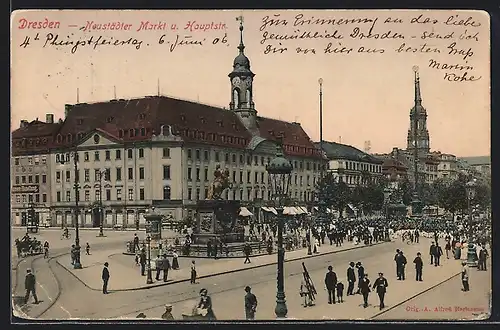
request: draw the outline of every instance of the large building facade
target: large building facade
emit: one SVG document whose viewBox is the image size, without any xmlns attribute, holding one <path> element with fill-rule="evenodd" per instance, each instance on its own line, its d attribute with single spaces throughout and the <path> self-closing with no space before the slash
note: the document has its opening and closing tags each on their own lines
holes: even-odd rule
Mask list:
<svg viewBox="0 0 500 330">
<path fill-rule="evenodd" d="M 122 99 L 95 103 L 83 103 L 65 106 L 65 118 L 49 135 L 46 149 L 47 195 L 53 225 L 74 225 L 75 196 L 74 181 L 77 176 L 79 183 L 80 224 L 87 227 L 98 226 L 92 212 L 102 202 L 104 226 L 141 226 L 145 223 L 144 214 L 152 207 L 166 216 L 179 220 L 194 212 L 198 200 L 206 199 L 217 167 L 228 170 L 232 187 L 223 192 L 226 199 L 239 200 L 257 216 L 272 197 L 265 166 L 275 154 L 277 144 L 281 144 L 287 157 L 294 166 L 290 196 L 300 206 L 313 199 L 314 186 L 326 161 L 299 123 L 292 123 L 258 116 L 253 97 L 254 74 L 250 68 L 250 62 L 244 52 L 245 47 L 241 36 L 238 55 L 233 62 L 233 71 L 229 74 L 230 86 L 229 110 L 165 96 L 154 96 L 126 100 Z M 17 139 L 13 139 L 15 153 L 38 155 L 39 150 L 16 144 Z M 22 139 L 23 135 L 15 131 L 12 135 Z M 75 153 L 77 167 L 75 171 Z"/>
<path fill-rule="evenodd" d="M 328 171 L 332 172 L 334 176 L 339 182 L 341 181 L 352 187 L 359 185 L 365 185 L 371 182 L 377 183 L 382 175 L 382 167 L 383 161 L 352 146 L 333 142 L 323 141 L 323 149 L 325 154 L 328 159 Z M 318 146 L 321 144 L 317 143 L 315 144 Z"/>
</svg>

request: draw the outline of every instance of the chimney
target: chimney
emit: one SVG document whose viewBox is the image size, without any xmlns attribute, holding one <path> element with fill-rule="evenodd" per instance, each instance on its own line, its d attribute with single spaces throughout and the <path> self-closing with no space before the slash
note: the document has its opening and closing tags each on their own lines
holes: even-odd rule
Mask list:
<svg viewBox="0 0 500 330">
<path fill-rule="evenodd" d="M 65 107 L 65 117 L 66 119 L 69 113 L 72 109 L 72 105 L 68 104 L 65 104 L 64 109 Z"/>
<path fill-rule="evenodd" d="M 24 128 L 28 126 L 28 121 L 23 119 L 23 120 L 20 121 L 20 128 Z"/>
<path fill-rule="evenodd" d="M 46 114 L 46 123 L 51 124 L 55 123 L 54 122 L 54 114 Z"/>
</svg>

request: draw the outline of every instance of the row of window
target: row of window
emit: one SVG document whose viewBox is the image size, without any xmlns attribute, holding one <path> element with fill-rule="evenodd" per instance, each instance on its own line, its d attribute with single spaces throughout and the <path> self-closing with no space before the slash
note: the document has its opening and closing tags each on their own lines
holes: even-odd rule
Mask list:
<svg viewBox="0 0 500 330">
<path fill-rule="evenodd" d="M 27 164 L 30 165 L 39 165 L 40 163 L 43 165 L 45 165 L 47 159 L 45 155 L 40 156 L 42 157 L 37 156 L 31 157 L 27 157 Z M 19 164 L 20 166 L 20 159 L 21 158 L 18 157 L 14 158 L 14 165 L 18 166 Z"/>
<path fill-rule="evenodd" d="M 225 192 L 225 199 L 230 200 L 243 200 L 260 199 L 258 198 L 264 199 L 271 200 L 271 190 L 261 189 L 257 189 L 247 188 L 246 190 L 242 189 L 236 190 L 227 189 Z M 208 196 L 208 188 L 205 186 L 204 191 L 200 188 L 192 189 L 194 188 L 188 188 L 188 194 L 187 199 L 196 201 Z M 302 201 L 311 201 L 314 197 L 312 191 L 295 191 L 294 193 L 290 193 L 291 196 Z M 202 196 L 202 192 L 205 194 Z"/>
<path fill-rule="evenodd" d="M 70 153 L 64 154 L 56 154 L 55 157 L 56 163 L 60 163 L 64 161 L 69 163 L 70 159 Z M 111 150 L 104 150 L 104 161 L 111 161 Z M 94 151 L 93 161 L 100 161 L 101 157 L 101 151 Z M 170 148 L 163 148 L 163 158 L 170 158 Z M 138 148 L 138 158 L 140 159 L 144 158 L 145 153 L 143 148 Z M 133 159 L 134 149 L 126 149 L 128 159 Z M 115 160 L 121 160 L 122 155 L 121 150 L 115 150 Z M 90 161 L 90 152 L 84 152 L 83 154 L 85 163 L 86 162 Z M 79 157 L 77 155 L 77 160 Z"/>
<path fill-rule="evenodd" d="M 351 161 L 346 161 L 345 164 L 345 169 L 349 170 L 366 171 L 374 173 L 381 173 L 382 171 L 382 166 L 373 164 L 362 163 Z M 340 161 L 339 164 L 339 168 L 344 168 L 344 162 Z"/>
<path fill-rule="evenodd" d="M 339 176 L 339 181 L 345 182 L 346 184 L 355 185 L 359 184 L 364 185 L 369 183 L 377 180 L 377 178 L 367 178 L 359 176 L 355 176 L 348 175 L 344 176 Z"/>
<path fill-rule="evenodd" d="M 96 182 L 101 181 L 101 174 L 103 180 L 107 181 L 111 181 L 111 168 L 107 168 L 103 170 L 99 169 L 94 169 L 94 181 Z M 72 171 L 74 174 L 74 171 L 66 170 L 65 172 L 61 171 L 56 171 L 56 182 L 60 183 L 62 179 L 63 173 L 65 182 L 70 183 L 72 179 Z M 163 165 L 163 176 L 164 180 L 171 180 L 170 172 L 170 165 Z M 122 168 L 118 167 L 119 168 L 115 168 L 115 181 L 122 181 Z M 127 180 L 134 180 L 134 168 L 130 166 L 127 170 Z M 138 167 L 139 180 L 145 180 L 145 167 Z M 90 169 L 84 169 L 84 182 L 90 182 Z M 76 173 L 79 182 L 80 181 L 79 170 Z"/>
<path fill-rule="evenodd" d="M 32 202 L 39 203 L 41 202 L 46 203 L 47 201 L 47 195 L 48 194 L 45 193 L 41 194 L 17 194 L 15 195 L 15 199 L 17 203 L 23 203 Z"/>
<path fill-rule="evenodd" d="M 245 160 L 244 154 L 239 154 L 239 157 L 234 153 L 232 154 L 228 153 L 224 153 L 224 163 L 237 163 L 237 158 L 239 158 L 239 162 L 240 165 L 247 165 L 264 166 L 270 162 L 270 157 L 257 156 L 253 156 L 247 155 Z M 198 161 L 202 160 L 202 153 L 203 155 L 203 161 L 210 161 L 210 152 L 207 150 L 202 151 L 198 149 L 194 150 L 194 156 L 192 149 L 187 149 L 187 157 L 189 161 L 193 159 Z M 305 162 L 305 170 L 320 170 L 321 166 L 319 163 L 313 162 Z M 293 161 L 293 165 L 294 169 L 304 170 L 304 161 Z M 216 163 L 221 161 L 221 152 L 215 151 L 214 155 Z"/>
<path fill-rule="evenodd" d="M 24 184 L 28 183 L 30 184 L 34 183 L 36 184 L 40 183 L 40 175 L 29 175 L 27 176 L 23 175 L 21 176 L 15 176 L 15 183 L 18 184 Z M 44 174 L 42 175 L 41 176 L 41 180 L 42 184 L 46 184 L 47 180 L 47 176 Z"/>
</svg>

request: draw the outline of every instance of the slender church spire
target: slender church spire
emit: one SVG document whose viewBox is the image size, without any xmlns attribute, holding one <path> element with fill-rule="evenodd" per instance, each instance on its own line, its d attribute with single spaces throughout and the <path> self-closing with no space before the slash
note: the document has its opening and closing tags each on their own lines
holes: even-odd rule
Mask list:
<svg viewBox="0 0 500 330">
<path fill-rule="evenodd" d="M 418 67 L 414 66 L 413 68 L 415 76 L 415 104 L 417 105 L 421 105 L 422 101 L 420 89 L 420 83 L 419 78 Z"/>
<path fill-rule="evenodd" d="M 239 26 L 240 36 L 240 43 L 238 47 L 240 54 L 244 54 L 244 49 L 245 47 L 243 41 L 243 33 L 244 27 L 243 25 L 244 19 L 242 15 L 241 15 L 235 19 L 240 22 L 240 28 Z"/>
</svg>

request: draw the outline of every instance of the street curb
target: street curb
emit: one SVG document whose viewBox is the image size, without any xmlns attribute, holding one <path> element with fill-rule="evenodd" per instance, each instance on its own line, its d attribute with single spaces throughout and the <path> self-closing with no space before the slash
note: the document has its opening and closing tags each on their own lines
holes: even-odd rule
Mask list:
<svg viewBox="0 0 500 330">
<path fill-rule="evenodd" d="M 461 272 L 458 272 L 450 277 L 430 287 L 425 290 L 418 293 L 391 307 L 382 311 L 371 317 L 370 316 L 370 320 L 372 320 L 379 316 L 380 316 L 394 309 L 411 300 L 434 289 L 439 286 L 453 279 L 461 274 Z M 389 321 L 384 319 L 385 320 L 374 320 L 376 321 L 385 322 Z"/>
<path fill-rule="evenodd" d="M 357 246 L 342 250 L 337 251 L 333 251 L 321 254 L 307 255 L 292 259 L 286 260 L 284 262 L 288 262 L 307 259 L 312 258 L 349 251 L 383 244 L 386 243 L 394 243 L 394 241 L 389 242 L 385 242 L 375 243 L 371 245 L 367 245 Z M 112 292 L 122 292 L 133 291 L 146 290 L 178 283 L 187 282 L 191 280 L 187 277 L 186 279 L 182 279 L 170 281 L 162 283 L 139 287 L 126 289 L 122 289 L 110 290 Z M 223 275 L 244 271 L 275 265 L 277 262 L 272 262 L 264 264 L 242 269 L 241 268 L 228 270 L 222 272 L 209 274 L 197 277 L 197 279 L 208 278 Z M 56 259 L 56 262 L 72 275 L 85 286 L 90 289 L 94 291 L 101 291 L 101 289 L 97 289 L 93 288 L 88 285 L 72 272 L 70 271 Z"/>
</svg>

